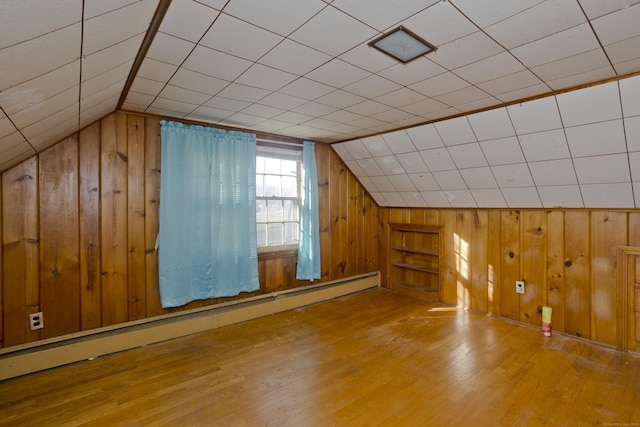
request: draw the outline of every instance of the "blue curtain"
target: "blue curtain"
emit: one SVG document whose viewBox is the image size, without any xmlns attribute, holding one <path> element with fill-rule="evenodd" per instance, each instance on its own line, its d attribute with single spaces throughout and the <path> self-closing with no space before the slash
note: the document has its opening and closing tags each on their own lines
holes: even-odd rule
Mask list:
<svg viewBox="0 0 640 427">
<path fill-rule="evenodd" d="M 313 142 L 305 141 L 303 146 L 302 161 L 303 176 L 302 183 L 300 232 L 296 278 L 300 280 L 308 280 L 321 279 L 320 261 L 319 221 L 318 206 L 318 185 L 315 154 Z"/>
<path fill-rule="evenodd" d="M 163 307 L 181 306 L 195 300 L 237 295 L 241 292 L 256 291 L 259 287 L 257 253 L 255 182 L 256 142 L 253 134 L 196 126 L 188 126 L 175 122 L 161 121 L 161 158 L 162 164 L 160 197 L 159 274 L 161 302 Z"/>
</svg>

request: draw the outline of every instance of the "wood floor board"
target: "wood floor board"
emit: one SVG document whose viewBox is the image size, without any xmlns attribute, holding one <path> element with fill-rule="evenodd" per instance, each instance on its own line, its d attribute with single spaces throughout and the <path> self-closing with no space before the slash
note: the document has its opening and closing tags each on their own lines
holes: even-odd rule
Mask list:
<svg viewBox="0 0 640 427">
<path fill-rule="evenodd" d="M 544 337 L 537 328 L 424 300 L 380 288 L 206 332 L 0 382 L 0 426 L 297 426 L 471 426 L 640 424 L 640 359 L 636 354 L 625 353 L 567 336 Z"/>
</svg>

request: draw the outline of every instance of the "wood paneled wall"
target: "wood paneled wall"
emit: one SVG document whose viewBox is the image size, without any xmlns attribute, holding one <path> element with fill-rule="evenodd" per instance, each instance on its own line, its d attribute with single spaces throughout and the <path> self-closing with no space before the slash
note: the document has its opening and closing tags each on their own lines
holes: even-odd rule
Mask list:
<svg viewBox="0 0 640 427">
<path fill-rule="evenodd" d="M 616 345 L 617 287 L 617 256 L 619 246 L 638 246 L 640 242 L 640 211 L 572 210 L 461 210 L 397 209 L 381 208 L 379 214 L 381 229 L 389 222 L 442 225 L 444 230 L 444 288 L 441 293 L 444 302 L 538 326 L 541 325 L 541 307 L 546 304 L 553 308 L 552 322 L 554 331 L 559 331 L 610 345 Z M 515 293 L 515 280 L 525 280 L 525 295 Z M 386 269 L 386 249 L 383 241 L 381 247 L 381 269 Z"/>
<path fill-rule="evenodd" d="M 1 245 L 0 250 L 0 347 L 6 347 L 67 334 L 217 303 L 224 299 L 197 301 L 181 308 L 166 310 L 160 306 L 155 245 L 157 233 L 161 164 L 160 154 L 159 119 L 123 113 L 114 113 L 38 155 L 4 172 L 1 177 L 0 220 Z M 320 198 L 322 277 L 319 283 L 378 270 L 378 207 L 328 145 L 316 144 Z M 296 258 L 295 252 L 260 255 L 259 267 L 261 289 L 255 293 L 242 295 L 236 298 L 306 285 L 310 282 L 295 280 Z M 43 311 L 44 329 L 33 331 L 29 329 L 28 314 Z"/>
</svg>

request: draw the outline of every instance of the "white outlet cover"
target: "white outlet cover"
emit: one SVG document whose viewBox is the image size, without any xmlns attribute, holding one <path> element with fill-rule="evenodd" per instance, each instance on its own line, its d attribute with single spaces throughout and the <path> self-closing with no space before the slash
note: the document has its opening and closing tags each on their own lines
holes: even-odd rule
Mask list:
<svg viewBox="0 0 640 427">
<path fill-rule="evenodd" d="M 525 293 L 524 288 L 524 281 L 516 281 L 516 293 L 520 294 L 524 294 Z"/>
<path fill-rule="evenodd" d="M 30 329 L 33 330 L 41 329 L 44 327 L 43 322 L 43 316 L 42 312 L 36 312 L 38 313 L 33 313 L 29 314 Z"/>
</svg>

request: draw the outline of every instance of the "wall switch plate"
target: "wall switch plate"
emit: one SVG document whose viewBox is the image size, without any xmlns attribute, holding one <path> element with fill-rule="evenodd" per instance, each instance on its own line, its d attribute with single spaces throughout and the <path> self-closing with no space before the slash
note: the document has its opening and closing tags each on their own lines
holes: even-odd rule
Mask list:
<svg viewBox="0 0 640 427">
<path fill-rule="evenodd" d="M 524 294 L 525 293 L 524 286 L 524 281 L 516 281 L 516 293 L 520 294 Z"/>
<path fill-rule="evenodd" d="M 41 312 L 36 312 L 38 313 L 33 313 L 29 314 L 30 329 L 33 330 L 41 329 L 44 327 L 43 322 L 43 313 Z"/>
</svg>

